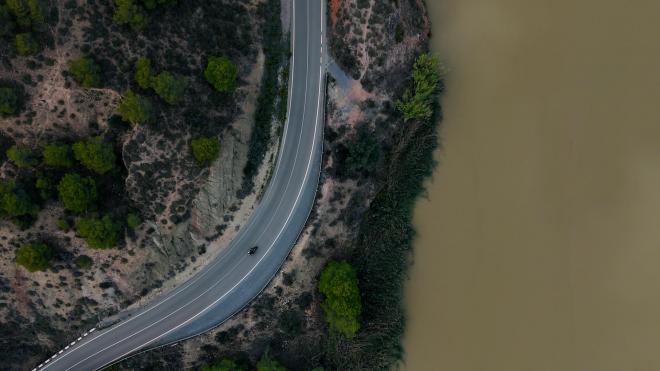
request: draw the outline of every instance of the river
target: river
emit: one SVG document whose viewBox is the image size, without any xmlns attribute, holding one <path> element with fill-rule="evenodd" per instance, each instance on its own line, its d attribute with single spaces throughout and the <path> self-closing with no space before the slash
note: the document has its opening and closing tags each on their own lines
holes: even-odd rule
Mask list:
<svg viewBox="0 0 660 371">
<path fill-rule="evenodd" d="M 406 371 L 660 371 L 660 80 L 660 0 L 426 0 L 433 25 L 432 50 L 443 58 L 449 69 L 448 92 L 442 100 L 446 115 L 441 132 L 444 147 L 436 153 L 440 163 L 428 188 L 428 198 L 419 202 L 414 220 L 418 230 L 411 279 L 405 291 L 409 317 L 405 341 Z"/>
</svg>

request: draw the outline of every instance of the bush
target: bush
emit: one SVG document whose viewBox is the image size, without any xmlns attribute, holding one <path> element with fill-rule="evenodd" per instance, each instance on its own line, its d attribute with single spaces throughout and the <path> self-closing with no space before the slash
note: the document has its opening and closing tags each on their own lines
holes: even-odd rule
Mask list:
<svg viewBox="0 0 660 371">
<path fill-rule="evenodd" d="M 228 359 L 224 359 L 220 361 L 220 362 L 210 366 L 204 366 L 198 371 L 243 371 L 244 369 L 236 364 L 234 361 Z"/>
<path fill-rule="evenodd" d="M 345 163 L 341 170 L 352 176 L 358 176 L 361 174 L 369 173 L 374 170 L 380 156 L 380 146 L 374 137 L 365 131 L 361 131 L 358 135 L 356 139 L 348 143 L 347 148 L 348 154 L 346 158 Z"/>
<path fill-rule="evenodd" d="M 70 230 L 70 226 L 68 222 L 64 219 L 59 219 L 57 222 L 57 228 L 64 232 L 68 232 Z"/>
<path fill-rule="evenodd" d="M 48 245 L 40 243 L 29 243 L 19 248 L 16 253 L 16 262 L 31 272 L 46 270 L 50 265 L 50 260 L 54 257 L 54 252 Z"/>
<path fill-rule="evenodd" d="M 130 90 L 125 93 L 119 106 L 118 107 L 117 111 L 124 121 L 127 121 L 135 125 L 151 121 L 152 111 L 152 107 L 148 98 L 135 94 Z"/>
<path fill-rule="evenodd" d="M 93 265 L 93 261 L 89 256 L 85 255 L 80 255 L 74 260 L 74 264 L 80 269 L 87 269 L 91 267 Z"/>
<path fill-rule="evenodd" d="M 177 77 L 168 72 L 162 72 L 152 79 L 151 85 L 158 96 L 171 105 L 173 105 L 179 102 L 183 96 L 186 86 L 185 80 L 181 77 Z"/>
<path fill-rule="evenodd" d="M 268 352 L 266 352 L 257 363 L 256 368 L 257 371 L 287 371 L 280 363 L 273 359 L 269 357 Z"/>
<path fill-rule="evenodd" d="M 114 168 L 116 162 L 116 158 L 111 144 L 103 141 L 101 137 L 95 137 L 81 142 L 77 142 L 72 146 L 75 158 L 78 161 L 87 168 L 99 174 L 104 174 Z"/>
<path fill-rule="evenodd" d="M 86 241 L 90 248 L 99 249 L 104 249 L 114 247 L 117 243 L 119 239 L 121 229 L 120 225 L 114 222 L 110 217 L 106 215 L 102 219 L 94 218 L 84 218 L 76 220 L 76 230 Z"/>
<path fill-rule="evenodd" d="M 417 59 L 413 68 L 413 86 L 406 91 L 402 99 L 397 102 L 397 108 L 404 114 L 404 121 L 408 121 L 412 119 L 425 120 L 430 119 L 433 113 L 433 103 L 440 91 L 440 83 L 441 79 L 440 64 L 438 59 L 428 54 L 422 54 Z"/>
<path fill-rule="evenodd" d="M 115 12 L 113 16 L 114 22 L 121 25 L 127 25 L 136 31 L 144 29 L 149 21 L 145 9 L 135 0 L 115 0 Z"/>
<path fill-rule="evenodd" d="M 0 183 L 0 199 L 1 213 L 3 216 L 18 217 L 29 215 L 36 215 L 38 208 L 33 202 L 25 190 L 19 188 L 13 180 L 6 180 L 1 182 Z"/>
<path fill-rule="evenodd" d="M 101 83 L 100 73 L 101 75 L 100 67 L 90 58 L 85 57 L 74 60 L 68 62 L 69 70 L 74 79 L 82 86 L 86 88 L 98 87 Z"/>
<path fill-rule="evenodd" d="M 204 73 L 206 79 L 217 91 L 224 92 L 232 92 L 235 88 L 238 69 L 228 58 L 223 56 L 224 57 L 210 57 Z"/>
<path fill-rule="evenodd" d="M 343 262 L 332 261 L 326 265 L 321 274 L 319 284 L 319 290 L 324 296 L 324 300 L 321 305 L 330 328 L 350 338 L 356 334 L 359 328 L 359 323 L 358 319 L 362 309 L 356 272 L 348 262 L 342 261 Z"/>
<path fill-rule="evenodd" d="M 135 79 L 139 86 L 143 89 L 149 89 L 151 86 L 152 79 L 151 62 L 148 58 L 140 57 L 137 62 L 136 65 Z"/>
<path fill-rule="evenodd" d="M 47 200 L 51 198 L 53 194 L 53 188 L 48 178 L 46 178 L 42 176 L 39 176 L 35 182 L 35 187 L 39 192 L 40 197 L 44 200 Z"/>
<path fill-rule="evenodd" d="M 72 167 L 74 163 L 72 158 L 71 147 L 65 144 L 60 145 L 54 144 L 48 144 L 44 146 L 43 153 L 43 161 L 45 165 L 56 167 L 68 168 Z"/>
<path fill-rule="evenodd" d="M 77 213 L 82 213 L 94 209 L 97 198 L 96 182 L 90 177 L 83 178 L 79 175 L 74 173 L 69 173 L 63 177 L 57 187 L 59 195 L 59 197 L 65 208 Z"/>
<path fill-rule="evenodd" d="M 131 213 L 130 212 L 127 216 L 126 221 L 127 225 L 130 229 L 134 229 L 138 227 L 141 223 L 142 222 L 139 216 L 135 214 Z"/>
<path fill-rule="evenodd" d="M 39 50 L 39 46 L 30 33 L 20 33 L 15 35 L 15 46 L 18 54 L 23 55 L 29 55 L 36 54 Z"/>
<path fill-rule="evenodd" d="M 17 113 L 19 100 L 15 90 L 11 87 L 0 86 L 0 115 L 12 115 Z"/>
<path fill-rule="evenodd" d="M 25 168 L 34 166 L 38 164 L 38 159 L 30 148 L 23 146 L 14 145 L 7 150 L 6 154 L 9 160 L 13 162 L 14 164 L 20 168 Z"/>
<path fill-rule="evenodd" d="M 213 137 L 207 138 L 198 138 L 191 140 L 191 146 L 193 155 L 200 165 L 208 164 L 213 161 L 218 157 L 219 153 L 219 143 L 217 138 Z"/>
</svg>

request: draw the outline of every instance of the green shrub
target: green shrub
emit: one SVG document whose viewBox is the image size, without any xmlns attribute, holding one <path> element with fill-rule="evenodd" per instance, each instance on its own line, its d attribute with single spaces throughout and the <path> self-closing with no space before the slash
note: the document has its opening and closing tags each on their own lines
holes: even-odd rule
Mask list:
<svg viewBox="0 0 660 371">
<path fill-rule="evenodd" d="M 6 154 L 9 160 L 13 162 L 14 164 L 20 168 L 24 168 L 31 167 L 37 165 L 39 161 L 36 156 L 30 148 L 23 146 L 14 145 L 7 150 Z"/>
<path fill-rule="evenodd" d="M 97 199 L 97 191 L 95 181 L 89 177 L 83 178 L 79 175 L 75 173 L 67 173 L 61 180 L 57 187 L 59 195 L 59 197 L 65 208 L 77 213 L 82 213 L 88 211 L 93 210 Z"/>
<path fill-rule="evenodd" d="M 256 368 L 257 371 L 287 371 L 285 367 L 283 367 L 280 363 L 273 359 L 269 357 L 268 352 L 266 352 L 257 363 Z"/>
<path fill-rule="evenodd" d="M 31 272 L 46 270 L 50 265 L 50 260 L 54 257 L 54 252 L 48 245 L 41 243 L 28 243 L 19 248 L 16 253 L 16 262 Z"/>
<path fill-rule="evenodd" d="M 35 182 L 35 187 L 39 192 L 40 197 L 44 200 L 46 200 L 50 199 L 53 195 L 53 189 L 52 185 L 48 179 L 42 176 L 39 176 Z"/>
<path fill-rule="evenodd" d="M 70 146 L 66 144 L 59 145 L 57 144 L 48 144 L 44 146 L 43 153 L 43 161 L 46 165 L 55 167 L 68 168 L 72 167 L 74 163 L 73 160 Z"/>
<path fill-rule="evenodd" d="M 171 105 L 173 105 L 179 102 L 183 96 L 187 84 L 183 78 L 174 76 L 174 75 L 168 72 L 163 72 L 152 78 L 151 85 L 158 96 Z"/>
<path fill-rule="evenodd" d="M 17 95 L 15 90 L 11 87 L 0 86 L 0 115 L 12 115 L 17 113 L 18 109 L 19 99 Z"/>
<path fill-rule="evenodd" d="M 148 58 L 140 57 L 137 62 L 136 65 L 135 79 L 139 86 L 143 89 L 148 89 L 151 87 L 152 79 L 151 62 Z"/>
<path fill-rule="evenodd" d="M 57 228 L 64 232 L 68 232 L 70 229 L 71 228 L 67 220 L 63 219 L 59 219 L 57 222 Z"/>
<path fill-rule="evenodd" d="M 99 249 L 104 249 L 114 247 L 117 243 L 120 236 L 121 226 L 113 221 L 110 217 L 107 215 L 100 219 L 96 218 L 81 218 L 76 221 L 76 229 L 79 235 L 85 239 L 90 248 Z"/>
<path fill-rule="evenodd" d="M 116 157 L 113 148 L 111 144 L 103 141 L 102 137 L 94 137 L 81 142 L 78 142 L 72 145 L 75 159 L 87 168 L 99 174 L 104 174 L 113 169 L 116 162 Z"/>
<path fill-rule="evenodd" d="M 404 114 L 404 121 L 408 121 L 412 119 L 422 120 L 426 120 L 430 119 L 433 113 L 433 103 L 437 96 L 440 90 L 441 73 L 439 60 L 435 57 L 428 54 L 422 54 L 417 59 L 413 68 L 413 85 L 404 94 L 403 99 L 397 102 L 397 108 Z"/>
<path fill-rule="evenodd" d="M 2 216 L 15 217 L 19 217 L 29 215 L 35 215 L 38 211 L 38 207 L 34 204 L 32 200 L 24 189 L 18 187 L 15 181 L 11 180 L 0 181 L 0 213 Z"/>
<path fill-rule="evenodd" d="M 23 55 L 29 55 L 36 54 L 39 50 L 39 46 L 30 33 L 20 33 L 15 35 L 15 46 L 18 54 Z"/>
<path fill-rule="evenodd" d="M 377 163 L 380 156 L 380 145 L 374 137 L 365 131 L 361 131 L 358 135 L 356 139 L 348 143 L 347 148 L 348 153 L 342 171 L 345 171 L 348 175 L 357 176 L 373 171 Z"/>
<path fill-rule="evenodd" d="M 89 256 L 85 255 L 80 255 L 74 260 L 74 264 L 80 269 L 88 269 L 93 265 L 93 261 Z"/>
<path fill-rule="evenodd" d="M 130 26 L 134 31 L 138 31 L 144 29 L 148 22 L 148 17 L 143 7 L 135 0 L 115 0 L 115 12 L 113 16 L 113 19 L 117 24 Z"/>
<path fill-rule="evenodd" d="M 126 218 L 126 221 L 127 225 L 130 229 L 134 229 L 138 227 L 141 223 L 142 222 L 139 216 L 133 213 L 129 213 Z"/>
<path fill-rule="evenodd" d="M 359 328 L 359 323 L 358 319 L 362 309 L 357 277 L 355 270 L 348 262 L 330 261 L 323 270 L 320 277 L 319 286 L 319 290 L 324 296 L 324 300 L 321 305 L 330 328 L 350 338 L 356 334 Z"/>
<path fill-rule="evenodd" d="M 244 371 L 244 368 L 237 365 L 234 361 L 228 359 L 224 359 L 220 361 L 220 362 L 210 366 L 205 366 L 201 367 L 199 371 Z"/>
<path fill-rule="evenodd" d="M 68 61 L 69 71 L 74 79 L 82 86 L 86 88 L 98 87 L 101 83 L 101 71 L 99 66 L 90 58 L 83 57 L 75 60 Z"/>
<path fill-rule="evenodd" d="M 219 153 L 219 143 L 217 137 L 210 137 L 206 138 L 202 137 L 191 140 L 191 146 L 193 155 L 199 164 L 208 164 L 213 161 L 218 157 Z"/>
<path fill-rule="evenodd" d="M 217 91 L 224 92 L 232 92 L 235 88 L 238 70 L 235 64 L 233 64 L 227 57 L 221 56 L 223 57 L 210 57 L 204 73 L 206 79 Z"/>
<path fill-rule="evenodd" d="M 148 98 L 135 94 L 130 90 L 125 93 L 119 106 L 118 107 L 117 111 L 124 121 L 127 121 L 135 125 L 151 121 L 152 113 L 152 107 Z"/>
</svg>

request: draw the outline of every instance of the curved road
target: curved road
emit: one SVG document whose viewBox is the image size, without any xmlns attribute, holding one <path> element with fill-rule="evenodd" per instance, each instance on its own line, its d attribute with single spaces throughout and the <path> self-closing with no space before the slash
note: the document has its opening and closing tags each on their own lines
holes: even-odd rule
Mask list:
<svg viewBox="0 0 660 371">
<path fill-rule="evenodd" d="M 292 33 L 293 56 L 290 73 L 288 118 L 275 171 L 267 190 L 252 216 L 225 251 L 191 279 L 110 327 L 102 329 L 92 329 L 35 368 L 42 370 L 96 370 L 142 351 L 196 335 L 215 327 L 241 309 L 260 293 L 280 268 L 303 228 L 313 204 L 319 177 L 322 148 L 324 86 L 323 48 L 324 0 L 293 0 Z M 247 249 L 259 245 L 257 253 L 251 256 L 247 255 Z"/>
</svg>

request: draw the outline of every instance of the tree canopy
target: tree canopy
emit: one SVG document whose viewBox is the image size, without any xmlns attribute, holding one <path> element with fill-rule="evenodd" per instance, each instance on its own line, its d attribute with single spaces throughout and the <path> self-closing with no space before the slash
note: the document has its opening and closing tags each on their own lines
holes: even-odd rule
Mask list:
<svg viewBox="0 0 660 371">
<path fill-rule="evenodd" d="M 231 62 L 227 57 L 222 56 L 220 57 L 210 57 L 204 73 L 206 80 L 217 90 L 221 92 L 232 92 L 235 88 L 238 70 L 236 65 Z"/>
<path fill-rule="evenodd" d="M 134 229 L 140 225 L 142 221 L 141 220 L 139 216 L 133 213 L 129 213 L 126 218 L 126 221 L 127 225 L 130 229 Z"/>
<path fill-rule="evenodd" d="M 62 178 L 57 187 L 60 200 L 67 209 L 77 213 L 83 213 L 93 209 L 97 200 L 97 194 L 96 183 L 92 178 L 88 177 L 83 178 L 79 175 L 74 173 L 68 173 Z"/>
<path fill-rule="evenodd" d="M 12 115 L 18 112 L 18 97 L 16 91 L 11 87 L 0 86 L 0 115 Z"/>
<path fill-rule="evenodd" d="M 48 144 L 44 146 L 43 153 L 43 161 L 46 165 L 55 167 L 70 168 L 74 164 L 72 156 L 71 147 L 66 144 L 57 145 L 59 144 Z"/>
<path fill-rule="evenodd" d="M 36 54 L 39 50 L 39 44 L 35 40 L 30 33 L 20 33 L 15 35 L 15 43 L 16 51 L 21 55 L 29 55 Z"/>
<path fill-rule="evenodd" d="M 29 195 L 12 180 L 0 181 L 0 204 L 1 208 L 0 212 L 3 216 L 14 217 L 19 217 L 27 215 L 35 215 L 38 211 L 38 207 L 33 202 Z"/>
<path fill-rule="evenodd" d="M 347 144 L 347 149 L 348 153 L 342 170 L 346 171 L 347 174 L 352 175 L 357 175 L 364 172 L 371 172 L 377 163 L 380 156 L 380 146 L 376 139 L 373 136 L 366 132 L 360 132 L 355 140 L 352 141 Z"/>
<path fill-rule="evenodd" d="M 80 269 L 86 269 L 90 268 L 93 264 L 93 260 L 88 256 L 86 255 L 81 255 L 74 259 L 74 264 Z"/>
<path fill-rule="evenodd" d="M 89 88 L 101 86 L 101 72 L 100 67 L 90 58 L 85 57 L 74 60 L 68 61 L 69 71 L 74 78 L 82 87 Z"/>
<path fill-rule="evenodd" d="M 207 137 L 209 138 L 202 137 L 191 140 L 191 146 L 193 154 L 198 163 L 203 165 L 209 163 L 213 161 L 218 157 L 219 153 L 219 143 L 217 137 Z"/>
<path fill-rule="evenodd" d="M 219 362 L 213 365 L 207 366 L 202 367 L 199 371 L 244 371 L 244 368 L 239 366 L 233 361 L 229 359 L 224 359 Z"/>
<path fill-rule="evenodd" d="M 404 121 L 408 121 L 412 119 L 427 120 L 431 118 L 433 111 L 433 103 L 440 89 L 441 73 L 439 60 L 434 56 L 427 54 L 421 54 L 415 62 L 413 69 L 413 86 L 406 90 L 402 99 L 397 102 L 397 108 L 404 114 Z"/>
<path fill-rule="evenodd" d="M 31 272 L 46 270 L 50 265 L 50 261 L 54 255 L 54 250 L 47 245 L 42 243 L 28 243 L 19 248 L 16 253 L 16 262 Z"/>
<path fill-rule="evenodd" d="M 185 80 L 181 77 L 176 76 L 168 72 L 163 72 L 152 78 L 151 85 L 158 96 L 171 105 L 177 104 L 183 96 L 186 86 Z"/>
<path fill-rule="evenodd" d="M 37 165 L 39 161 L 33 151 L 29 147 L 23 146 L 13 145 L 7 150 L 6 154 L 10 161 L 20 168 L 24 168 L 31 167 Z"/>
<path fill-rule="evenodd" d="M 270 357 L 267 351 L 257 363 L 256 368 L 257 371 L 286 371 L 288 370 L 278 362 Z"/>
<path fill-rule="evenodd" d="M 355 270 L 348 262 L 342 261 L 330 261 L 323 270 L 320 277 L 319 286 L 319 290 L 324 296 L 324 300 L 321 305 L 324 311 L 326 319 L 331 329 L 336 331 L 350 338 L 356 334 L 359 328 L 359 319 L 362 309 L 361 301 L 357 277 Z"/>
<path fill-rule="evenodd" d="M 116 162 L 116 157 L 113 148 L 111 144 L 103 141 L 101 137 L 88 138 L 86 141 L 77 142 L 72 146 L 75 158 L 78 161 L 87 168 L 99 174 L 104 174 L 113 169 Z"/>
<path fill-rule="evenodd" d="M 152 107 L 148 98 L 135 94 L 129 89 L 124 95 L 120 104 L 117 110 L 122 119 L 135 125 L 136 124 L 146 123 L 151 121 L 152 113 Z"/>
<path fill-rule="evenodd" d="M 115 12 L 113 16 L 113 19 L 117 24 L 130 26 L 134 31 L 142 30 L 148 24 L 148 17 L 144 9 L 137 0 L 115 0 Z"/>
<path fill-rule="evenodd" d="M 151 61 L 147 58 L 141 57 L 137 60 L 136 65 L 135 80 L 142 89 L 148 89 L 151 87 L 152 79 Z"/>
<path fill-rule="evenodd" d="M 104 249 L 114 247 L 117 243 L 120 236 L 121 226 L 113 221 L 110 217 L 107 215 L 100 219 L 96 218 L 81 218 L 76 221 L 76 230 L 86 241 L 90 248 L 99 249 Z"/>
</svg>

